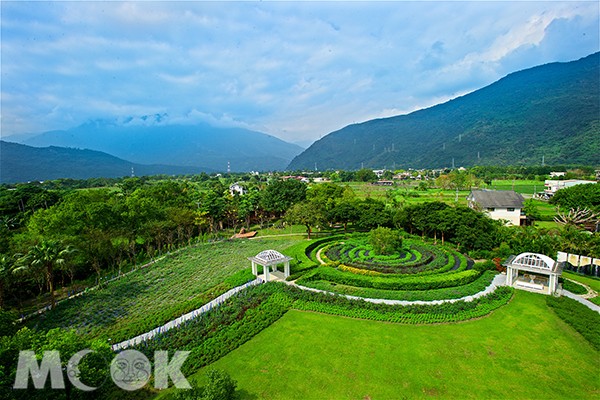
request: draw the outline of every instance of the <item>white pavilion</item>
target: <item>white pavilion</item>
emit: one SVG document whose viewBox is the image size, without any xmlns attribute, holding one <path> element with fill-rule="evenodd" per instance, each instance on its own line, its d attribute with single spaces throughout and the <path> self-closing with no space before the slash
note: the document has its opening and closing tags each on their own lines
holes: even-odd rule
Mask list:
<svg viewBox="0 0 600 400">
<path fill-rule="evenodd" d="M 507 268 L 506 272 L 507 276 L 506 284 L 513 287 L 545 294 L 554 294 L 558 289 L 558 279 L 562 273 L 563 263 L 559 263 L 546 255 L 534 253 L 522 253 L 516 256 L 510 256 L 503 265 Z"/>
<path fill-rule="evenodd" d="M 259 278 L 263 279 L 266 283 L 272 279 L 275 280 L 284 280 L 290 276 L 290 262 L 293 258 L 284 255 L 274 250 L 266 250 L 253 257 L 248 258 L 252 264 L 252 273 Z M 276 268 L 280 264 L 284 264 L 284 271 L 282 273 Z M 258 265 L 263 266 L 263 275 L 258 274 Z"/>
</svg>

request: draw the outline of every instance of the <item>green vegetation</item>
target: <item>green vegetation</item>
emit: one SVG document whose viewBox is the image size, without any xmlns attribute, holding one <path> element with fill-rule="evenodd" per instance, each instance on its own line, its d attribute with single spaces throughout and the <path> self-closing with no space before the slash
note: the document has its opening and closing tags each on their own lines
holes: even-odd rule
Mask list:
<svg viewBox="0 0 600 400">
<path fill-rule="evenodd" d="M 373 120 L 347 126 L 324 137 L 293 160 L 289 169 L 312 169 L 316 161 L 321 169 L 395 168 L 447 168 L 453 164 L 457 166 L 492 165 L 539 165 L 543 156 L 547 164 L 573 163 L 600 164 L 600 140 L 598 120 L 600 76 L 598 59 L 600 54 L 596 53 L 583 59 L 568 63 L 553 63 L 514 73 L 486 87 L 443 104 L 405 115 Z"/>
<path fill-rule="evenodd" d="M 185 313 L 200 307 L 224 292 L 254 278 L 248 271 L 248 263 L 246 257 L 254 256 L 267 247 L 281 251 L 293 244 L 294 240 L 262 239 L 261 240 L 227 241 L 196 246 L 167 257 L 153 265 L 134 272 L 107 284 L 101 289 L 86 292 L 83 296 L 61 303 L 41 319 L 32 320 L 31 325 L 43 330 L 59 327 L 68 327 L 76 329 L 81 334 L 89 337 L 109 339 L 114 343 L 130 338 L 159 326 Z"/>
<path fill-rule="evenodd" d="M 573 399 L 594 398 L 600 388 L 597 375 L 599 353 L 576 332 L 547 309 L 544 296 L 517 291 L 513 300 L 487 317 L 458 324 L 420 325 L 393 324 L 337 317 L 323 314 L 291 311 L 270 327 L 239 348 L 208 367 L 226 370 L 237 382 L 242 399 L 260 398 L 271 399 L 396 398 L 400 395 L 411 399 L 436 397 L 469 399 L 492 398 L 522 398 Z M 190 379 L 204 383 L 204 369 Z M 280 379 L 272 378 L 275 372 Z"/>
<path fill-rule="evenodd" d="M 584 337 L 600 352 L 600 314 L 575 300 L 564 296 L 558 297 L 547 296 L 546 301 L 547 305 L 562 319 L 571 326 Z"/>
<path fill-rule="evenodd" d="M 316 280 L 311 280 L 308 282 L 303 282 L 306 286 L 317 289 L 348 295 L 366 298 L 414 301 L 419 300 L 426 301 L 461 298 L 480 292 L 490 285 L 495 273 L 491 271 L 487 271 L 472 282 L 464 285 L 440 289 L 422 290 L 391 290 L 377 289 L 366 287 L 351 286 L 328 281 Z"/>
<path fill-rule="evenodd" d="M 587 293 L 587 289 L 583 286 L 572 281 L 568 280 L 564 280 L 562 283 L 564 289 L 571 292 L 575 294 L 579 294 L 579 295 Z"/>
<path fill-rule="evenodd" d="M 388 228 L 380 227 L 372 230 L 369 234 L 369 243 L 372 247 L 375 254 L 382 255 L 390 255 L 398 253 L 402 250 L 402 238 L 399 232 L 395 232 Z"/>
<path fill-rule="evenodd" d="M 593 290 L 600 293 L 600 278 L 586 276 L 569 271 L 563 271 L 562 275 L 566 278 L 568 278 L 584 284 L 588 286 Z"/>
</svg>

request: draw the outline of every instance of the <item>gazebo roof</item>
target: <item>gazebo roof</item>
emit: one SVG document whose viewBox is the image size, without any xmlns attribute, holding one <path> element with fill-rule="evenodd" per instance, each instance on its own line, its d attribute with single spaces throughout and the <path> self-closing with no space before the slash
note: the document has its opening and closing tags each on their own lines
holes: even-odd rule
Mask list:
<svg viewBox="0 0 600 400">
<path fill-rule="evenodd" d="M 534 272 L 560 272 L 562 266 L 546 255 L 534 253 L 522 253 L 518 255 L 509 257 L 504 264 L 505 266 L 518 267 L 519 269 L 528 270 Z"/>
<path fill-rule="evenodd" d="M 273 250 L 266 250 L 261 252 L 257 255 L 253 257 L 249 257 L 248 259 L 263 266 L 268 266 L 283 263 L 292 259 L 292 257 L 285 256 L 277 251 Z"/>
</svg>

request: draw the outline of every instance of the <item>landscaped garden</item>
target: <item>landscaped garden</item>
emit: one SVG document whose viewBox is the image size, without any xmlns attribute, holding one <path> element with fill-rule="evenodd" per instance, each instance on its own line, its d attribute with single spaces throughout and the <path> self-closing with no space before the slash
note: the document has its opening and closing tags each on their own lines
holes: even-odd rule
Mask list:
<svg viewBox="0 0 600 400">
<path fill-rule="evenodd" d="M 428 242 L 420 238 L 407 235 L 401 237 L 399 231 L 383 230 L 388 235 L 397 236 L 397 248 L 386 251 L 378 248 L 378 243 L 373 241 L 373 231 L 369 234 L 360 233 L 351 235 L 326 238 L 304 245 L 304 255 L 300 244 L 291 248 L 298 260 L 292 269 L 292 279 L 297 279 L 296 284 L 322 290 L 361 297 L 400 300 L 431 300 L 452 299 L 472 295 L 483 290 L 489 286 L 495 275 L 493 262 L 476 264 L 449 246 Z"/>
<path fill-rule="evenodd" d="M 185 313 L 200 307 L 231 288 L 242 284 L 255 278 L 249 271 L 249 263 L 245 258 L 255 255 L 266 248 L 272 248 L 282 251 L 298 240 L 292 237 L 282 237 L 239 241 L 225 241 L 209 244 L 200 244 L 171 255 L 144 269 L 140 269 L 107 284 L 103 288 L 86 292 L 83 296 L 71 299 L 59 304 L 56 308 L 29 322 L 29 325 L 45 330 L 57 327 L 73 328 L 83 335 L 96 338 L 109 339 L 114 343 L 130 338 L 159 326 Z"/>
<path fill-rule="evenodd" d="M 496 310 L 487 317 L 456 324 L 418 325 L 393 324 L 333 316 L 320 313 L 291 311 L 243 345 L 207 367 L 225 370 L 237 381 L 241 399 L 388 399 L 439 398 L 470 399 L 493 398 L 528 399 L 583 399 L 596 397 L 600 388 L 597 374 L 599 353 L 587 341 L 546 306 L 545 296 L 517 291 L 509 304 Z M 193 385 L 203 385 L 205 368 L 189 378 Z M 175 392 L 170 390 L 162 394 L 167 396 Z"/>
</svg>

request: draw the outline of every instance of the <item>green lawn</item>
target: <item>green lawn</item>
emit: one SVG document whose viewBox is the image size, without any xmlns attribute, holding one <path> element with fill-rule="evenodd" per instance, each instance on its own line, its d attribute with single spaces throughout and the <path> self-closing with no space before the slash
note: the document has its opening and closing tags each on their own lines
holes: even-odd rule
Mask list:
<svg viewBox="0 0 600 400">
<path fill-rule="evenodd" d="M 513 190 L 520 193 L 524 194 L 533 195 L 534 193 L 543 191 L 545 187 L 544 185 L 544 181 L 528 180 L 493 180 L 490 189 L 497 190 Z"/>
<path fill-rule="evenodd" d="M 590 277 L 585 276 L 568 271 L 563 271 L 563 277 L 568 278 L 581 283 L 585 284 L 598 293 L 600 293 L 600 279 L 596 278 Z M 600 306 L 600 296 L 596 296 L 596 297 L 588 299 L 593 303 Z"/>
<path fill-rule="evenodd" d="M 512 302 L 486 318 L 455 324 L 431 325 L 406 325 L 376 322 L 290 310 L 284 317 L 251 340 L 209 367 L 226 370 L 237 382 L 243 399 L 403 399 L 426 398 L 461 399 L 596 399 L 600 394 L 599 372 L 600 354 L 580 335 L 556 316 L 546 305 L 544 296 L 518 291 Z M 188 378 L 202 383 L 205 369 Z"/>
<path fill-rule="evenodd" d="M 590 277 L 585 276 L 568 271 L 563 271 L 562 275 L 566 278 L 572 279 L 573 280 L 585 284 L 594 290 L 600 293 L 600 279 L 596 278 Z"/>
<path fill-rule="evenodd" d="M 221 283 L 228 277 L 239 271 L 251 267 L 247 258 L 267 249 L 282 251 L 298 241 L 292 237 L 280 237 L 251 240 L 224 241 L 187 248 L 147 268 L 139 270 L 108 284 L 104 289 L 90 291 L 82 297 L 69 300 L 61 304 L 55 309 L 46 313 L 42 318 L 30 321 L 30 325 L 43 329 L 58 327 L 71 327 L 88 336 L 106 339 L 111 338 L 113 342 L 124 340 L 155 328 L 187 312 L 200 307 L 229 288 Z"/>
</svg>

